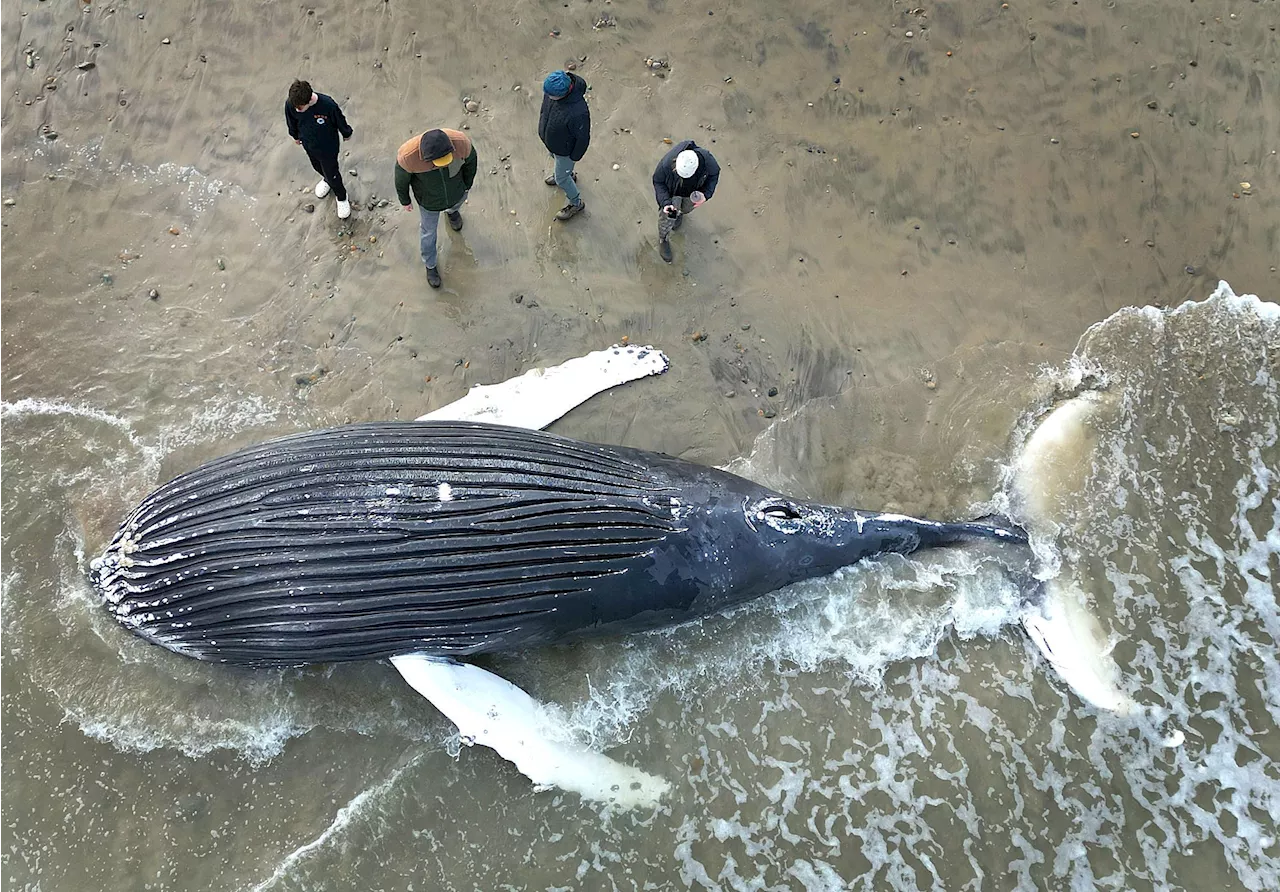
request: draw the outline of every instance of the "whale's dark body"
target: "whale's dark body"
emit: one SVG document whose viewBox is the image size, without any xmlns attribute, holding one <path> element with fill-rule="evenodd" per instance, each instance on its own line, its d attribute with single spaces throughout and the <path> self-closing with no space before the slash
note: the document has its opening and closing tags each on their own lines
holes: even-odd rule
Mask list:
<svg viewBox="0 0 1280 892">
<path fill-rule="evenodd" d="M 980 523 L 944 524 L 794 501 L 732 474 L 640 450 L 585 443 L 537 431 L 466 422 L 393 422 L 356 425 L 286 437 L 215 460 L 162 486 L 132 512 L 90 574 L 106 603 L 124 625 L 146 639 L 197 659 L 249 665 L 286 665 L 381 658 L 412 652 L 459 656 L 526 648 L 593 635 L 639 631 L 685 622 L 871 556 L 980 538 L 1025 542 L 1022 532 Z"/>
</svg>

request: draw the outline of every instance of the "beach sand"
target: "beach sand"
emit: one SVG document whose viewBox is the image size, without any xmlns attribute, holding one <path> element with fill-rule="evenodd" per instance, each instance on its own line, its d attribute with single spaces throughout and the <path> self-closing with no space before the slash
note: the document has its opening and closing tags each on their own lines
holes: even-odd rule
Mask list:
<svg viewBox="0 0 1280 892">
<path fill-rule="evenodd" d="M 1127 303 L 1166 305 L 1206 294 L 1220 275 L 1262 294 L 1275 279 L 1280 250 L 1276 3 L 1237 2 L 1208 13 L 1208 4 L 982 3 L 794 3 L 575 3 L 184 4 L 28 2 L 5 5 L 4 198 L 4 348 L 7 394 L 71 395 L 78 381 L 108 373 L 119 351 L 170 355 L 175 382 L 189 370 L 256 392 L 297 395 L 349 419 L 416 416 L 485 383 L 620 340 L 659 345 L 673 360 L 669 376 L 612 396 L 562 428 L 717 463 L 741 453 L 773 414 L 851 387 L 880 388 L 927 376 L 961 350 L 999 341 L 1025 345 L 1033 361 L 1061 359 L 1085 328 Z M 478 147 L 480 168 L 461 233 L 441 232 L 444 291 L 429 290 L 417 255 L 416 216 L 398 208 L 391 179 L 395 149 L 404 139 L 434 126 L 466 127 Z M 535 135 L 543 73 L 573 61 L 592 87 L 593 145 L 579 168 L 588 213 L 564 226 L 551 220 L 563 196 L 541 183 L 550 161 Z M 310 191 L 317 177 L 283 126 L 283 94 L 297 75 L 338 99 L 356 132 L 341 157 L 356 213 L 345 223 Z M 651 173 L 668 139 L 694 138 L 723 164 L 719 193 L 674 238 L 675 264 L 657 258 Z M 670 62 L 660 78 L 644 62 L 653 56 Z"/>
</svg>

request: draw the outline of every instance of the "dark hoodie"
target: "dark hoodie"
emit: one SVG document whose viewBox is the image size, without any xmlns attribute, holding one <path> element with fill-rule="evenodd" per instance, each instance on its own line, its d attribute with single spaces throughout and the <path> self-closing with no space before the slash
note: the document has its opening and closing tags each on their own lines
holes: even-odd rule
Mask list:
<svg viewBox="0 0 1280 892">
<path fill-rule="evenodd" d="M 317 93 L 317 103 L 300 113 L 286 100 L 285 113 L 289 135 L 300 142 L 309 153 L 324 156 L 337 156 L 340 144 L 339 135 L 349 140 L 353 132 L 336 101 L 326 94 Z"/>
<path fill-rule="evenodd" d="M 544 93 L 538 129 L 539 137 L 551 154 L 570 157 L 574 161 L 580 161 L 587 151 L 590 140 L 590 113 L 585 98 L 587 84 L 583 78 L 573 73 L 568 73 L 571 81 L 570 93 L 559 99 L 553 99 Z"/>
</svg>

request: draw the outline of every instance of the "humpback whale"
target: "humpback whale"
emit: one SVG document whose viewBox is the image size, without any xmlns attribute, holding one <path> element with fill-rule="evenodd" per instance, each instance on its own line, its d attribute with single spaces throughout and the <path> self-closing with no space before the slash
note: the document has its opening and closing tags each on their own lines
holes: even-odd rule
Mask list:
<svg viewBox="0 0 1280 892">
<path fill-rule="evenodd" d="M 708 616 L 803 579 L 821 576 L 870 557 L 981 540 L 1027 545 L 1022 529 L 1001 521 L 949 523 L 792 499 L 728 472 L 637 449 L 581 442 L 539 430 L 597 392 L 667 369 L 666 356 L 651 348 L 616 346 L 499 384 L 474 388 L 465 398 L 413 422 L 364 423 L 282 437 L 212 461 L 160 486 L 131 512 L 88 573 L 103 602 L 123 626 L 145 640 L 200 660 L 258 667 L 385 659 L 457 725 L 464 741 L 491 746 L 537 783 L 628 806 L 656 802 L 667 782 L 570 742 L 545 725 L 539 704 L 523 690 L 464 660 L 479 655 L 661 628 Z M 1053 626 L 1041 622 L 1037 643 L 1053 640 Z"/>
</svg>

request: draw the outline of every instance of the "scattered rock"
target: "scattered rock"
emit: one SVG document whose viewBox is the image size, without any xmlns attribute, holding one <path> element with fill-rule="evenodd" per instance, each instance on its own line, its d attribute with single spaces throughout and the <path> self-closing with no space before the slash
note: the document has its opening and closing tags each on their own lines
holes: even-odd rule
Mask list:
<svg viewBox="0 0 1280 892">
<path fill-rule="evenodd" d="M 163 45 L 170 45 L 171 43 L 171 39 L 167 37 L 161 40 Z"/>
<path fill-rule="evenodd" d="M 148 298 L 151 300 L 158 300 L 160 296 L 160 292 L 155 288 L 151 288 L 148 292 Z"/>
<path fill-rule="evenodd" d="M 539 306 L 538 302 L 534 299 L 529 299 L 525 304 L 526 307 L 531 309 Z"/>
<path fill-rule="evenodd" d="M 479 102 L 471 98 L 466 98 L 464 101 L 464 108 L 469 113 L 475 113 L 479 111 L 480 107 Z"/>
<path fill-rule="evenodd" d="M 1140 132 L 1135 130 L 1136 131 L 1131 131 L 1129 135 L 1134 139 L 1138 139 L 1140 136 Z"/>
<path fill-rule="evenodd" d="M 763 417 L 767 419 L 771 419 L 776 417 L 776 410 L 770 407 L 769 408 L 765 408 L 759 411 L 759 414 Z"/>
<path fill-rule="evenodd" d="M 1188 265 L 1184 267 L 1184 271 L 1189 275 L 1195 275 L 1197 271 L 1193 265 Z"/>
<path fill-rule="evenodd" d="M 77 70 L 84 71 L 88 71 L 92 70 L 96 67 L 96 63 L 92 62 L 83 62 L 76 66 Z"/>
<path fill-rule="evenodd" d="M 553 38 L 558 38 L 561 33 L 560 29 L 552 29 L 550 32 L 550 36 Z"/>
<path fill-rule="evenodd" d="M 353 178 L 358 178 L 358 170 L 353 168 L 348 170 L 348 175 Z"/>
<path fill-rule="evenodd" d="M 730 399 L 736 397 L 736 391 L 732 390 L 727 390 L 729 391 L 724 392 L 724 397 Z"/>
<path fill-rule="evenodd" d="M 700 331 L 695 331 L 691 337 L 691 342 L 698 343 L 707 340 L 707 335 Z"/>
<path fill-rule="evenodd" d="M 750 323 L 744 323 L 740 326 L 742 331 L 748 331 L 752 328 Z"/>
<path fill-rule="evenodd" d="M 101 281 L 103 285 L 109 286 L 113 285 L 113 278 L 110 274 L 104 273 L 101 277 Z"/>
<path fill-rule="evenodd" d="M 778 387 L 770 387 L 767 392 L 767 396 L 772 397 L 776 397 L 778 394 Z"/>
<path fill-rule="evenodd" d="M 725 84 L 729 84 L 733 83 L 733 77 L 731 76 L 725 76 L 723 80 Z"/>
<path fill-rule="evenodd" d="M 220 271 L 224 271 L 226 268 L 225 262 L 223 258 L 219 257 L 216 262 L 217 267 Z"/>
<path fill-rule="evenodd" d="M 180 230 L 177 226 L 173 226 L 168 229 L 170 234 L 176 236 L 180 234 Z"/>
<path fill-rule="evenodd" d="M 1155 99 L 1148 101 L 1146 105 L 1148 109 L 1155 110 L 1158 108 L 1158 103 Z"/>
<path fill-rule="evenodd" d="M 12 207 L 16 205 L 16 200 L 12 198 L 8 198 L 3 201 L 3 205 L 6 207 Z"/>
<path fill-rule="evenodd" d="M 328 370 L 322 367 L 318 367 L 309 373 L 297 375 L 295 378 L 295 385 L 299 389 L 315 385 L 327 372 Z"/>
<path fill-rule="evenodd" d="M 314 203 L 308 203 L 304 204 L 302 209 L 307 213 L 314 213 L 315 209 Z"/>
<path fill-rule="evenodd" d="M 35 65 L 35 58 L 33 54 L 27 53 L 25 59 L 25 64 L 28 69 L 34 69 Z"/>
<path fill-rule="evenodd" d="M 616 163 L 615 162 L 612 166 L 612 170 L 616 171 L 620 170 L 620 164 Z"/>
<path fill-rule="evenodd" d="M 517 305 L 523 303 L 524 297 L 521 293 L 515 296 L 514 301 Z"/>
<path fill-rule="evenodd" d="M 597 17 L 593 25 L 593 30 L 597 30 L 608 27 L 616 27 L 616 20 L 614 16 L 606 12 L 601 12 Z"/>
<path fill-rule="evenodd" d="M 1050 141 L 1051 144 L 1056 145 L 1060 144 L 1060 140 L 1057 138 L 1051 138 Z"/>
<path fill-rule="evenodd" d="M 908 38 L 913 38 L 914 36 L 914 32 L 908 29 L 905 33 L 905 37 Z"/>
</svg>

